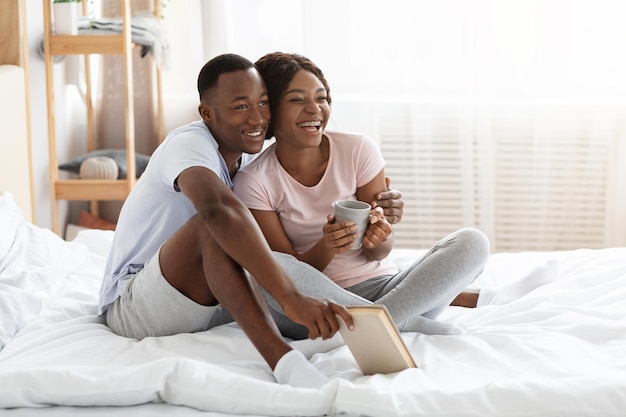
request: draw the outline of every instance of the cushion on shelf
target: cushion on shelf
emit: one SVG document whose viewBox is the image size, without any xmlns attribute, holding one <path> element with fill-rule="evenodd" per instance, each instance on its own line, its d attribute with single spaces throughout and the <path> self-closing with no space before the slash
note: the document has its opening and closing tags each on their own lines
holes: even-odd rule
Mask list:
<svg viewBox="0 0 626 417">
<path fill-rule="evenodd" d="M 79 173 L 80 179 L 92 179 L 115 180 L 119 177 L 119 169 L 116 162 L 113 158 L 102 156 L 93 156 L 85 159 L 81 164 Z"/>
<path fill-rule="evenodd" d="M 100 156 L 112 158 L 117 164 L 119 172 L 119 179 L 123 179 L 127 178 L 126 157 L 126 151 L 121 149 L 101 149 L 79 156 L 65 163 L 59 165 L 59 169 L 79 174 L 81 165 L 85 159 L 92 157 Z M 135 152 L 136 176 L 138 179 L 144 171 L 150 158 L 149 156 Z"/>
</svg>

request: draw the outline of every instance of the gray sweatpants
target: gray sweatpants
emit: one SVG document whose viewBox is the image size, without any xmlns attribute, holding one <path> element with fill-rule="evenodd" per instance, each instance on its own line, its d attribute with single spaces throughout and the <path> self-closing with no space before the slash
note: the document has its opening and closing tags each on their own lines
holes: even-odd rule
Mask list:
<svg viewBox="0 0 626 417">
<path fill-rule="evenodd" d="M 479 230 L 472 228 L 463 228 L 449 235 L 436 244 L 424 255 L 408 267 L 395 275 L 374 278 L 345 289 L 340 287 L 318 270 L 288 254 L 276 252 L 273 254 L 301 292 L 309 296 L 327 299 L 343 305 L 382 304 L 386 306 L 398 327 L 402 331 L 411 331 L 429 334 L 443 334 L 456 332 L 455 327 L 434 321 L 440 313 L 456 296 L 479 276 L 486 264 L 489 254 L 489 243 L 487 237 Z M 264 291 L 267 302 L 281 332 L 284 336 L 294 339 L 303 339 L 308 337 L 308 332 L 305 327 L 294 322 L 285 316 L 280 306 L 273 297 Z"/>
</svg>

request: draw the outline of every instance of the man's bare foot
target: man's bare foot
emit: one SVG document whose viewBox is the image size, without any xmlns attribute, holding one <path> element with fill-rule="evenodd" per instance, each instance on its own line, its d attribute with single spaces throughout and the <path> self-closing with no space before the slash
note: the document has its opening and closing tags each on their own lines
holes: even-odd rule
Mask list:
<svg viewBox="0 0 626 417">
<path fill-rule="evenodd" d="M 480 293 L 480 289 L 466 289 L 459 294 L 450 304 L 452 306 L 457 306 L 469 308 L 476 308 L 478 299 Z"/>
</svg>

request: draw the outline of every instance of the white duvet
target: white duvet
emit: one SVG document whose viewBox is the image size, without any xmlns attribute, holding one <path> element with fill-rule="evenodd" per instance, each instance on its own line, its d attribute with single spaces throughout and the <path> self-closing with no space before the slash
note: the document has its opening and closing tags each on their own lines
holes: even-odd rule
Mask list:
<svg viewBox="0 0 626 417">
<path fill-rule="evenodd" d="M 442 317 L 466 327 L 466 334 L 450 336 L 429 336 L 412 333 L 402 334 L 420 367 L 394 374 L 363 377 L 338 335 L 330 341 L 293 341 L 322 372 L 335 378 L 320 391 L 276 385 L 268 367 L 242 332 L 232 324 L 201 333 L 146 339 L 140 342 L 114 335 L 95 314 L 100 277 L 113 231 L 83 231 L 76 238 L 91 250 L 88 266 L 52 284 L 42 302 L 42 312 L 30 322 L 0 351 L 0 407 L 91 406 L 127 406 L 159 401 L 219 413 L 294 416 L 343 415 L 405 416 L 626 416 L 626 248 L 543 253 L 494 254 L 476 285 L 501 285 L 554 258 L 559 265 L 560 279 L 508 304 L 471 309 L 449 308 Z M 416 252 L 396 251 L 395 255 L 399 263 Z"/>
</svg>

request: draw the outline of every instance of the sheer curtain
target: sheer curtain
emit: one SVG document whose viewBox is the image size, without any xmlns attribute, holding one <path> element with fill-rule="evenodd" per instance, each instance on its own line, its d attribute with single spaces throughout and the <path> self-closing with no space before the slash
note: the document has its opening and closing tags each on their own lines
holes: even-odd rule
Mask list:
<svg viewBox="0 0 626 417">
<path fill-rule="evenodd" d="M 626 54 L 622 49 L 626 28 L 623 23 L 626 7 L 621 1 L 553 0 L 441 0 L 336 1 L 328 0 L 213 0 L 168 3 L 165 23 L 171 27 L 174 69 L 165 75 L 165 94 L 174 108 L 166 111 L 166 127 L 196 116 L 197 97 L 195 79 L 202 64 L 217 53 L 235 52 L 254 60 L 272 50 L 299 52 L 311 58 L 324 70 L 331 86 L 333 98 L 332 128 L 364 132 L 379 141 L 393 186 L 401 190 L 406 201 L 405 219 L 396 228 L 398 246 L 427 247 L 447 233 L 463 226 L 478 226 L 489 235 L 494 251 L 545 250 L 626 245 L 626 139 Z"/>
<path fill-rule="evenodd" d="M 97 87 L 94 96 L 95 131 L 94 142 L 95 149 L 125 149 L 126 144 L 125 119 L 124 109 L 126 85 L 124 77 L 124 61 L 121 55 L 95 55 L 91 57 L 92 79 Z M 158 120 L 155 65 L 153 59 L 142 57 L 140 46 L 135 45 L 132 52 L 135 140 L 135 152 L 150 155 L 162 140 L 158 134 Z M 106 18 L 119 18 L 122 14 L 122 0 L 90 0 L 90 11 L 94 16 Z M 116 223 L 123 201 L 100 201 L 98 205 L 98 216 Z M 154 0 L 131 0 L 131 15 L 154 13 Z M 76 203 L 75 211 L 85 209 L 85 203 Z"/>
</svg>

